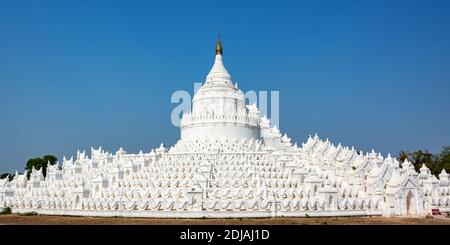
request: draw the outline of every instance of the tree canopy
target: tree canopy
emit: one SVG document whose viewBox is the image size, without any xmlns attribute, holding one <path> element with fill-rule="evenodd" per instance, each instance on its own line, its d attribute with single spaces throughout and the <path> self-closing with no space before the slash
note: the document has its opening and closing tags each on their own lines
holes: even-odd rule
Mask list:
<svg viewBox="0 0 450 245">
<path fill-rule="evenodd" d="M 0 179 L 3 179 L 8 178 L 10 182 L 14 177 L 14 174 L 6 173 L 4 173 L 0 175 Z"/>
<path fill-rule="evenodd" d="M 450 174 L 450 146 L 444 146 L 440 154 L 433 154 L 425 150 L 417 150 L 412 152 L 402 151 L 399 153 L 397 159 L 402 163 L 407 159 L 412 163 L 416 171 L 420 171 L 419 170 L 424 163 L 430 170 L 433 175 L 438 176 L 444 168 Z"/>
<path fill-rule="evenodd" d="M 39 170 L 42 168 L 44 177 L 46 177 L 47 172 L 47 168 L 48 164 L 52 165 L 56 164 L 58 160 L 57 157 L 56 157 L 52 155 L 44 155 L 46 156 L 35 158 L 29 159 L 26 164 L 25 170 L 27 171 L 27 178 L 29 178 L 33 167 L 37 170 Z"/>
</svg>

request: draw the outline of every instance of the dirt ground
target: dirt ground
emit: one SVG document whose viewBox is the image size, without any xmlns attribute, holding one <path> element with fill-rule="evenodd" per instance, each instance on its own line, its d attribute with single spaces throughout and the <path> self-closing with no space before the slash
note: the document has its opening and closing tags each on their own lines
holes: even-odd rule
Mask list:
<svg viewBox="0 0 450 245">
<path fill-rule="evenodd" d="M 40 215 L 27 216 L 15 214 L 10 214 L 6 215 L 0 215 L 0 224 L 4 225 L 8 224 L 23 225 L 273 225 L 271 224 L 280 225 L 332 225 L 336 224 L 341 225 L 366 225 L 389 224 L 396 225 L 405 224 L 416 225 L 421 224 L 432 225 L 437 224 L 446 225 L 450 225 L 450 217 L 446 216 L 422 217 L 396 217 L 392 218 L 376 217 L 326 217 L 316 218 L 312 217 L 306 218 L 254 218 L 232 219 L 166 219 L 144 218 L 127 218 L 115 217 L 111 218 L 97 217 L 52 216 Z"/>
</svg>

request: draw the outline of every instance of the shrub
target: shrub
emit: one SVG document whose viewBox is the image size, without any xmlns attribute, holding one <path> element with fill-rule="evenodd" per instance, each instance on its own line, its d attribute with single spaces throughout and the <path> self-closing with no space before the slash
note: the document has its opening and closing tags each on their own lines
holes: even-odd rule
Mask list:
<svg viewBox="0 0 450 245">
<path fill-rule="evenodd" d="M 5 207 L 7 208 L 3 208 L 0 212 L 0 214 L 11 214 L 12 212 L 11 208 L 9 207 Z"/>
</svg>

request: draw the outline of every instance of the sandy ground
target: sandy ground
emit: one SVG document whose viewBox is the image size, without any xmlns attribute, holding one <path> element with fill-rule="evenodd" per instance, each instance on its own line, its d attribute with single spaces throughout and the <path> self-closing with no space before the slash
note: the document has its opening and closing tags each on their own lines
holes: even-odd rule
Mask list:
<svg viewBox="0 0 450 245">
<path fill-rule="evenodd" d="M 264 218 L 228 219 L 165 219 L 143 218 L 126 218 L 116 217 L 112 218 L 94 217 L 55 216 L 36 215 L 32 216 L 27 216 L 15 214 L 9 214 L 7 215 L 0 215 L 0 224 L 33 225 L 51 225 L 55 224 L 62 225 L 273 225 L 321 225 L 344 224 L 355 225 L 398 224 L 405 224 L 418 225 L 427 224 L 431 225 L 435 224 L 450 225 L 450 217 L 446 216 L 422 217 L 396 217 L 392 218 L 376 217 L 330 217 L 316 218 L 312 217 L 308 218 Z"/>
</svg>

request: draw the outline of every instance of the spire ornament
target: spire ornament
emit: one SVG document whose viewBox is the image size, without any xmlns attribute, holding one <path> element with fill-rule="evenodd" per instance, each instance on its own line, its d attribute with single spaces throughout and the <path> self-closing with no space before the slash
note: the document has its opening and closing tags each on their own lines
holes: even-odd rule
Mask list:
<svg viewBox="0 0 450 245">
<path fill-rule="evenodd" d="M 223 55 L 223 49 L 221 44 L 220 35 L 220 31 L 218 34 L 218 39 L 216 47 L 216 55 Z"/>
</svg>

